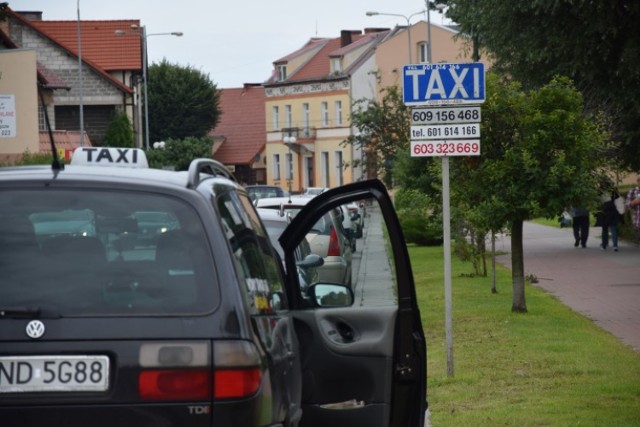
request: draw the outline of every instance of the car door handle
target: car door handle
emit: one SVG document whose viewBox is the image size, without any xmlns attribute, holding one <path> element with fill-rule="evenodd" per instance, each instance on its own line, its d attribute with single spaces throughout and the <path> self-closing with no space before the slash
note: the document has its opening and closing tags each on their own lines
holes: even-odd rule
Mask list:
<svg viewBox="0 0 640 427">
<path fill-rule="evenodd" d="M 338 333 L 345 343 L 349 342 L 353 342 L 355 337 L 355 334 L 353 330 L 350 326 L 343 322 L 337 322 L 336 325 L 336 329 Z"/>
</svg>

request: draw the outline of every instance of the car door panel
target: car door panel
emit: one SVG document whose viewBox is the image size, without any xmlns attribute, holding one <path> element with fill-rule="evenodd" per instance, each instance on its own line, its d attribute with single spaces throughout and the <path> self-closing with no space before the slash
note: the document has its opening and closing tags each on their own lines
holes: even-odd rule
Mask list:
<svg viewBox="0 0 640 427">
<path fill-rule="evenodd" d="M 367 227 L 355 265 L 350 299 L 338 302 L 342 294 L 316 296 L 313 288 L 333 286 L 323 281 L 305 290 L 300 289 L 296 275 L 287 275 L 287 296 L 291 303 L 291 315 L 294 320 L 294 329 L 299 342 L 302 377 L 302 427 L 311 426 L 352 427 L 356 425 L 376 426 L 423 426 L 426 407 L 426 349 L 408 254 L 400 226 L 390 198 L 383 184 L 378 179 L 350 184 L 326 191 L 309 202 L 292 221 L 279 240 L 285 254 L 285 262 L 289 272 L 295 265 L 294 253 L 297 244 L 302 241 L 318 219 L 329 210 L 354 201 L 367 203 Z M 363 267 L 369 262 L 373 262 L 374 278 L 363 274 Z"/>
</svg>

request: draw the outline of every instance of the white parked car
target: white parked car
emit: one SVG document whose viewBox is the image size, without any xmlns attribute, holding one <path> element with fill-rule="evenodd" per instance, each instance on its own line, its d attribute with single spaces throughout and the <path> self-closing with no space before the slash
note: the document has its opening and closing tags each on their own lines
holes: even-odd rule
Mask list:
<svg viewBox="0 0 640 427">
<path fill-rule="evenodd" d="M 320 282 L 327 282 L 345 284 L 351 286 L 352 282 L 352 247 L 350 233 L 346 232 L 342 220 L 343 215 L 339 209 L 333 209 L 319 220 L 305 237 L 311 248 L 311 252 L 320 255 L 324 260 L 324 264 L 318 268 Z M 313 197 L 307 196 L 289 196 L 291 197 L 270 198 L 260 199 L 255 202 L 258 209 L 276 209 L 289 213 L 293 218 Z"/>
</svg>

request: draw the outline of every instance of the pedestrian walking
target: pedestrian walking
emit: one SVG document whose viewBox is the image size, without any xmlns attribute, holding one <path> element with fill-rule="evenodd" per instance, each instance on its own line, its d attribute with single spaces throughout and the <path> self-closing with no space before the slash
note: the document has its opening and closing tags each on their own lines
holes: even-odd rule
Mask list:
<svg viewBox="0 0 640 427">
<path fill-rule="evenodd" d="M 635 230 L 637 239 L 640 239 L 640 174 L 637 179 L 637 183 L 636 187 L 629 191 L 626 198 L 626 207 L 630 212 L 631 220 Z"/>
<path fill-rule="evenodd" d="M 574 234 L 575 241 L 574 245 L 576 248 L 580 246 L 585 249 L 589 233 L 589 227 L 590 223 L 589 216 L 589 210 L 582 208 L 578 208 L 572 207 L 570 211 L 572 218 L 573 236 Z"/>
<path fill-rule="evenodd" d="M 601 211 L 597 214 L 596 226 L 602 226 L 601 246 L 600 244 L 601 249 L 606 250 L 609 246 L 609 235 L 611 239 L 612 246 L 614 251 L 618 252 L 618 225 L 624 221 L 623 217 L 616 206 L 616 201 L 620 196 L 617 190 L 614 188 L 602 196 L 602 204 Z"/>
</svg>

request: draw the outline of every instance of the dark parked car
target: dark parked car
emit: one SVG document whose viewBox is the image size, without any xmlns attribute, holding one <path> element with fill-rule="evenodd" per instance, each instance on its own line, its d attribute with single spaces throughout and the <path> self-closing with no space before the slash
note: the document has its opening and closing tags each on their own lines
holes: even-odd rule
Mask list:
<svg viewBox="0 0 640 427">
<path fill-rule="evenodd" d="M 366 181 L 327 191 L 304 207 L 279 238 L 286 270 L 280 261 L 248 195 L 223 165 L 210 159 L 194 159 L 187 173 L 148 169 L 143 150 L 81 147 L 74 152 L 72 164 L 62 168 L 42 166 L 0 168 L 0 424 L 8 426 L 131 426 L 135 427 L 180 426 L 423 426 L 426 403 L 426 349 L 410 266 L 402 234 L 389 197 L 380 181 Z M 356 305 L 354 292 L 345 285 L 324 282 L 302 285 L 296 270 L 296 251 L 312 228 L 329 211 L 342 204 L 372 196 L 387 225 L 394 277 L 383 284 L 393 290 L 380 306 Z"/>
</svg>

